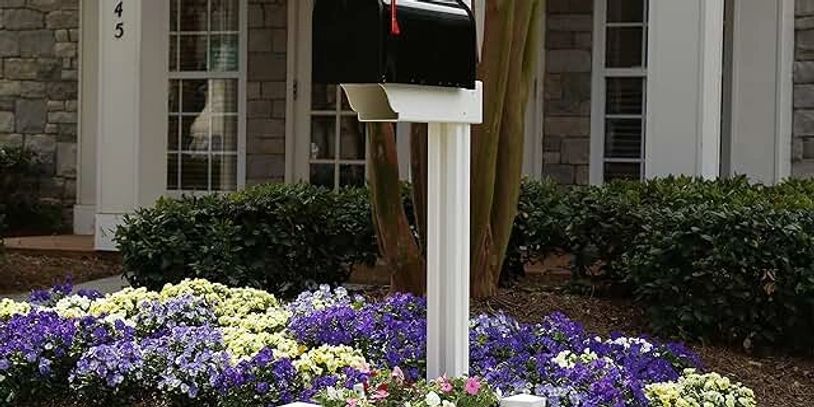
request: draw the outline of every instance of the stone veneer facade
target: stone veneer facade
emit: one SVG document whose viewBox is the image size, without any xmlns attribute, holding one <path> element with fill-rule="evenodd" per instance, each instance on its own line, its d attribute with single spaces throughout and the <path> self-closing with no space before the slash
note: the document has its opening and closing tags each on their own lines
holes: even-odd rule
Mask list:
<svg viewBox="0 0 814 407">
<path fill-rule="evenodd" d="M 544 99 L 543 174 L 563 184 L 587 184 L 589 180 L 591 108 L 593 13 L 593 0 L 548 0 L 547 5 L 546 37 L 546 63 L 544 87 Z"/>
<path fill-rule="evenodd" d="M 40 194 L 44 198 L 64 203 L 68 207 L 75 201 L 76 187 L 76 172 L 78 93 L 79 0 L 0 0 L 0 144 L 23 145 L 37 152 L 42 160 L 46 177 L 40 181 Z"/>
<path fill-rule="evenodd" d="M 285 172 L 286 85 L 287 63 L 287 15 L 286 0 L 249 0 L 248 21 L 248 29 L 247 133 L 246 178 L 247 186 L 271 181 L 284 181 Z"/>
<path fill-rule="evenodd" d="M 792 160 L 792 174 L 797 177 L 809 177 L 814 176 L 814 0 L 796 0 L 796 19 L 795 23 L 796 37 L 794 72 L 794 106 Z"/>
</svg>

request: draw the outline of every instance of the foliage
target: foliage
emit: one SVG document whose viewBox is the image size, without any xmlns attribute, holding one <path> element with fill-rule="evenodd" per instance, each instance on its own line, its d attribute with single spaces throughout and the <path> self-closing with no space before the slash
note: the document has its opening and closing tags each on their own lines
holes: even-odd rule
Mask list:
<svg viewBox="0 0 814 407">
<path fill-rule="evenodd" d="M 677 334 L 687 338 L 709 338 L 742 344 L 747 349 L 757 345 L 780 345 L 792 349 L 811 351 L 814 343 L 810 337 L 796 333 L 814 331 L 814 214 L 808 209 L 778 209 L 762 204 L 742 206 L 702 204 L 672 211 L 666 209 L 654 212 L 653 222 L 645 228 L 622 262 L 628 273 L 626 281 L 631 287 L 637 299 L 646 304 L 652 326 L 659 332 Z"/>
<path fill-rule="evenodd" d="M 345 190 L 337 193 L 316 187 L 300 185 L 267 185 L 226 196 L 190 197 L 160 200 L 154 208 L 141 209 L 125 219 L 125 225 L 117 229 L 117 238 L 128 280 L 134 285 L 157 289 L 168 283 L 178 282 L 186 278 L 203 278 L 232 285 L 242 285 L 264 289 L 279 295 L 289 296 L 320 283 L 336 284 L 347 280 L 352 264 L 372 261 L 376 254 L 366 190 Z"/>
<path fill-rule="evenodd" d="M 324 288 L 303 294 L 291 303 L 281 302 L 267 292 L 228 287 L 203 280 L 187 280 L 157 292 L 130 289 L 101 298 L 79 296 L 64 285 L 36 296 L 41 302 L 15 304 L 3 301 L 0 322 L 0 391 L 9 403 L 33 403 L 56 399 L 86 405 L 135 405 L 146 400 L 156 405 L 194 405 L 213 406 L 278 405 L 292 401 L 353 396 L 348 390 L 365 384 L 367 399 L 358 401 L 387 406 L 398 400 L 444 406 L 494 406 L 496 392 L 502 394 L 531 393 L 546 396 L 553 406 L 647 406 L 646 386 L 659 383 L 677 383 L 686 368 L 701 368 L 697 357 L 679 344 L 663 344 L 648 339 L 614 336 L 604 339 L 585 332 L 580 325 L 557 313 L 538 324 L 522 324 L 505 315 L 480 315 L 471 321 L 472 378 L 443 378 L 425 383 L 425 300 L 404 293 L 377 301 L 354 296 L 343 289 Z M 242 335 L 266 335 L 277 338 L 254 348 L 230 346 L 228 336 L 236 332 Z M 284 323 L 271 325 L 253 315 L 277 315 Z"/>
<path fill-rule="evenodd" d="M 518 208 L 507 250 L 502 276 L 504 281 L 523 275 L 525 265 L 530 261 L 565 247 L 562 243 L 566 241 L 566 222 L 571 215 L 571 209 L 568 205 L 566 189 L 555 182 L 547 179 L 539 182 L 524 179 L 521 186 Z"/>
<path fill-rule="evenodd" d="M 573 255 L 575 278 L 614 284 L 631 293 L 646 306 L 653 326 L 658 333 L 694 339 L 713 339 L 742 344 L 747 347 L 776 344 L 790 348 L 810 351 L 814 342 L 793 332 L 814 330 L 814 254 L 811 243 L 814 236 L 814 181 L 791 180 L 775 186 L 752 185 L 744 178 L 709 180 L 670 177 L 642 182 L 614 182 L 603 186 L 577 187 L 569 190 L 548 188 L 546 183 L 525 185 L 521 202 L 541 202 L 528 206 L 532 213 L 516 219 L 515 232 L 523 258 L 539 258 L 550 254 L 557 245 L 545 240 L 545 236 L 559 236 L 560 248 Z M 536 215 L 541 221 L 531 221 Z"/>
<path fill-rule="evenodd" d="M 39 195 L 41 178 L 44 174 L 42 162 L 33 151 L 22 147 L 0 146 L 0 236 L 4 233 L 17 232 L 41 233 L 58 231 L 63 228 L 62 209 L 60 204 L 47 202 L 40 199 Z"/>
</svg>

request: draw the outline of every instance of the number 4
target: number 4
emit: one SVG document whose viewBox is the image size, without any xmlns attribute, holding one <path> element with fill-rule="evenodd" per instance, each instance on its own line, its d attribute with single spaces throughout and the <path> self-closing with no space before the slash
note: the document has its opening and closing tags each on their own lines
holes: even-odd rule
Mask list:
<svg viewBox="0 0 814 407">
<path fill-rule="evenodd" d="M 120 18 L 122 17 L 123 11 L 123 1 L 119 1 L 115 9 L 114 10 L 114 14 L 115 14 Z"/>
</svg>

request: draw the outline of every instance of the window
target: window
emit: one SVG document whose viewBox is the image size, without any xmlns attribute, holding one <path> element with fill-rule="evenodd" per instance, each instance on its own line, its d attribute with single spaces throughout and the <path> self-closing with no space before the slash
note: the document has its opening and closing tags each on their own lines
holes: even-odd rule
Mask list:
<svg viewBox="0 0 814 407">
<path fill-rule="evenodd" d="M 171 191 L 211 192 L 236 190 L 241 182 L 238 175 L 243 158 L 240 153 L 244 130 L 244 86 L 242 73 L 244 68 L 241 31 L 242 13 L 240 0 L 170 0 L 170 51 L 168 140 L 168 165 L 167 188 Z"/>
<path fill-rule="evenodd" d="M 311 139 L 309 159 L 309 179 L 312 184 L 332 188 L 347 186 L 364 186 L 366 178 L 366 135 L 365 126 L 358 122 L 356 114 L 351 110 L 346 97 L 339 87 L 314 84 L 312 86 L 310 121 L 311 127 Z"/>
<path fill-rule="evenodd" d="M 595 92 L 594 97 L 594 146 L 602 154 L 592 161 L 596 167 L 594 180 L 609 181 L 616 179 L 642 179 L 644 174 L 644 160 L 646 105 L 648 0 L 597 0 L 596 16 L 597 20 L 594 73 Z"/>
</svg>

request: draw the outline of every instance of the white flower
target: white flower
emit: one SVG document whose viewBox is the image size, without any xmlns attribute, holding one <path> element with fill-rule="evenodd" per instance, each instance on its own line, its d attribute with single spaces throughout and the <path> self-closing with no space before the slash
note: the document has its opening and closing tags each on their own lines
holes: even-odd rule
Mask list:
<svg viewBox="0 0 814 407">
<path fill-rule="evenodd" d="M 446 400 L 442 402 L 442 406 L 445 407 L 456 407 L 456 404 L 452 402 L 446 401 Z"/>
<path fill-rule="evenodd" d="M 342 400 L 344 397 L 343 393 L 335 388 L 336 387 L 328 387 L 326 391 L 328 398 L 332 400 Z"/>
<path fill-rule="evenodd" d="M 440 396 L 436 393 L 435 392 L 431 392 L 426 395 L 425 400 L 426 404 L 430 407 L 436 407 L 440 405 L 441 404 L 441 400 Z"/>
</svg>

